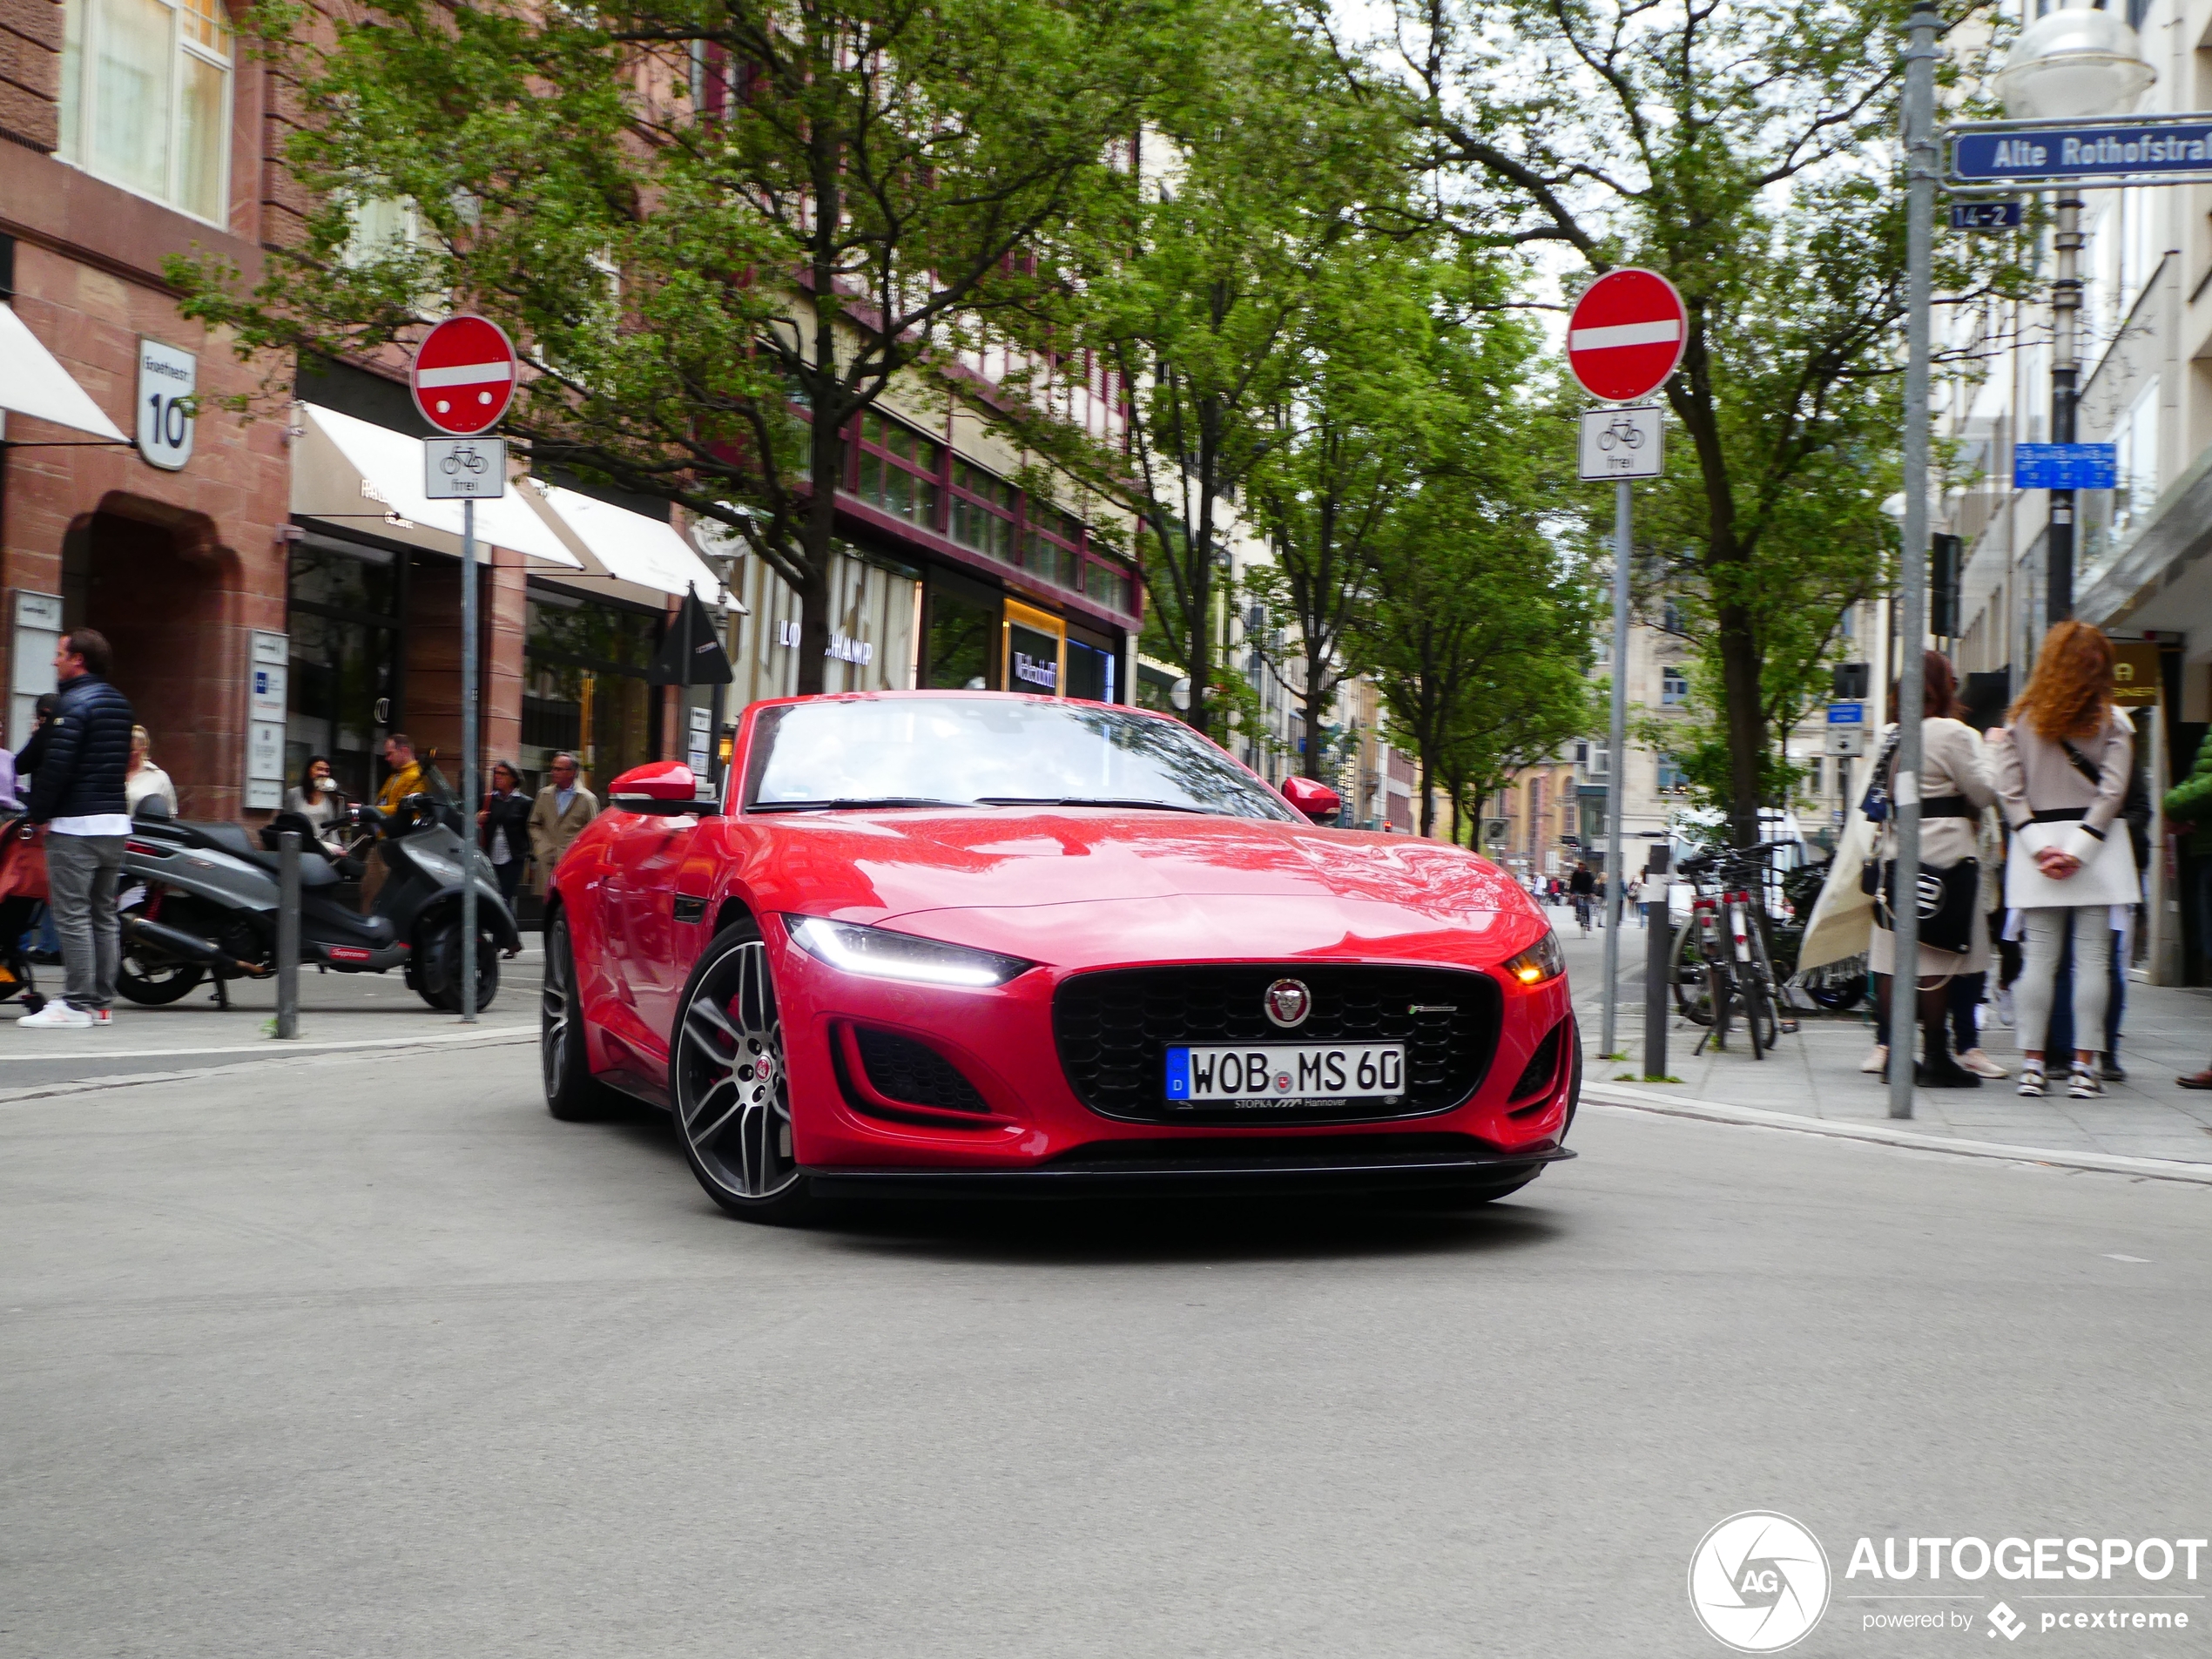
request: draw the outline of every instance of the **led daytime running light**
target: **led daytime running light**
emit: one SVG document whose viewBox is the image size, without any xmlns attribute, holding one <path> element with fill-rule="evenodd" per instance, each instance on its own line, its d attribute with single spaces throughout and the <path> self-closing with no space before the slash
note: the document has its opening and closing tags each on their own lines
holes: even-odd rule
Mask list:
<svg viewBox="0 0 2212 1659">
<path fill-rule="evenodd" d="M 1566 967 L 1565 959 L 1555 933 L 1548 929 L 1544 935 L 1533 945 L 1502 965 L 1504 972 L 1526 987 L 1534 987 L 1564 974 Z"/>
<path fill-rule="evenodd" d="M 986 988 L 1005 984 L 1034 965 L 1025 961 L 880 928 L 808 917 L 786 917 L 786 928 L 792 941 L 813 957 L 838 969 L 860 976 L 950 987 Z"/>
</svg>

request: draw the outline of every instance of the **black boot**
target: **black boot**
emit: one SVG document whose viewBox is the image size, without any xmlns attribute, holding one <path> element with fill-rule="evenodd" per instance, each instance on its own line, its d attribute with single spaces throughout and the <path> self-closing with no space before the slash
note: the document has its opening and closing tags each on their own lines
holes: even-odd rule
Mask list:
<svg viewBox="0 0 2212 1659">
<path fill-rule="evenodd" d="M 1928 1089 L 1979 1089 L 1984 1079 L 1959 1065 L 1950 1052 L 1946 1023 L 1939 1018 L 1932 1022 L 1923 1021 L 1922 1030 L 1925 1060 L 1915 1068 L 1915 1085 Z"/>
</svg>

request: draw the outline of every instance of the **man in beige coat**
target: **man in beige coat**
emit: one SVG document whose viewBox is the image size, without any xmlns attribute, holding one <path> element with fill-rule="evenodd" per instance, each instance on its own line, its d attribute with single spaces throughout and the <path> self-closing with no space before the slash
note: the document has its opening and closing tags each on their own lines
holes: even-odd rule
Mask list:
<svg viewBox="0 0 2212 1659">
<path fill-rule="evenodd" d="M 531 849 L 536 867 L 536 889 L 543 894 L 560 858 L 599 809 L 597 799 L 580 783 L 576 757 L 563 752 L 553 756 L 549 767 L 550 781 L 536 795 L 529 824 Z"/>
</svg>

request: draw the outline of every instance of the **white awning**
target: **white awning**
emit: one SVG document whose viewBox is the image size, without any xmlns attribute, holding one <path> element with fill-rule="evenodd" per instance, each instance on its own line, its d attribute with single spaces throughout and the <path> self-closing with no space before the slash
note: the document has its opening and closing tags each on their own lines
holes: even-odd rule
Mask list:
<svg viewBox="0 0 2212 1659">
<path fill-rule="evenodd" d="M 118 442 L 131 442 L 38 340 L 10 307 L 0 304 L 0 411 L 19 414 Z"/>
<path fill-rule="evenodd" d="M 538 482 L 536 487 L 542 513 L 609 578 L 665 596 L 696 591 L 705 603 L 736 605 L 705 561 L 669 523 L 558 486 Z"/>
<path fill-rule="evenodd" d="M 301 403 L 307 429 L 294 449 L 291 506 L 294 515 L 358 524 L 380 535 L 457 556 L 463 529 L 463 502 L 430 499 L 425 494 L 423 442 L 418 438 L 312 403 Z M 506 496 L 476 502 L 475 528 L 478 539 L 573 571 L 583 564 L 526 502 L 524 481 L 511 479 Z"/>
</svg>

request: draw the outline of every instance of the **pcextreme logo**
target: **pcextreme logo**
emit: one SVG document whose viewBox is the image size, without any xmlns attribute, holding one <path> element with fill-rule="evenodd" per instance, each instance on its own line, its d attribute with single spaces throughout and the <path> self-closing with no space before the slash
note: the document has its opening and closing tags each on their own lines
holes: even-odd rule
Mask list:
<svg viewBox="0 0 2212 1659">
<path fill-rule="evenodd" d="M 1808 1529 L 1791 1518 L 1776 1513 L 1754 1510 L 1733 1514 L 1710 1529 L 1694 1551 L 1689 1572 L 1689 1597 L 1698 1621 L 1714 1638 L 1739 1653 L 1776 1653 L 1795 1644 L 1816 1627 L 1828 1606 L 1831 1575 L 1824 1551 Z"/>
</svg>

